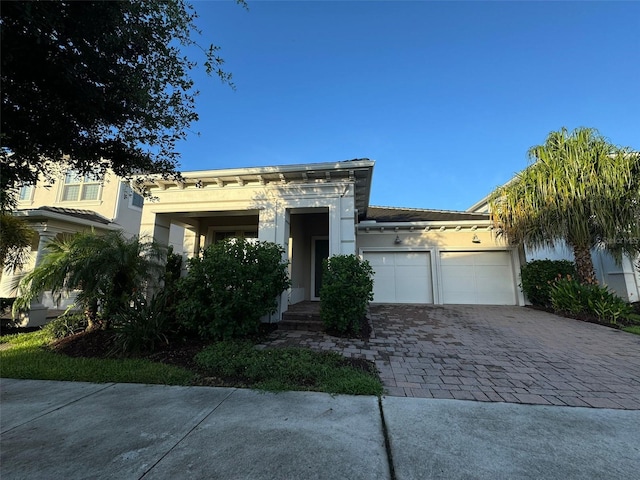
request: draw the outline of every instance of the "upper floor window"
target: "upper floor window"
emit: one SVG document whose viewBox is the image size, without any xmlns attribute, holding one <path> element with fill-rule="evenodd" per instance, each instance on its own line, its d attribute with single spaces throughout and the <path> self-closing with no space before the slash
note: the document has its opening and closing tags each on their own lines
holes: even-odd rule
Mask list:
<svg viewBox="0 0 640 480">
<path fill-rule="evenodd" d="M 33 200 L 32 199 L 33 193 L 34 188 L 33 185 L 24 185 L 20 188 L 18 200 L 22 202 L 29 201 Z"/>
<path fill-rule="evenodd" d="M 100 182 L 94 177 L 90 175 L 80 175 L 75 172 L 70 172 L 66 174 L 64 184 L 62 195 L 62 201 L 75 201 L 98 200 L 100 191 Z"/>
<path fill-rule="evenodd" d="M 130 206 L 132 207 L 143 208 L 144 202 L 144 197 L 136 192 L 134 190 L 130 198 Z"/>
</svg>

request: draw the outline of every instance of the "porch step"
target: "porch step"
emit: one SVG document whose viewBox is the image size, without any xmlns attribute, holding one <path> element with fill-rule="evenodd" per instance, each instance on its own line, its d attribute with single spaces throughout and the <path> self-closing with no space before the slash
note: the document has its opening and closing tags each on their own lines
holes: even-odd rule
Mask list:
<svg viewBox="0 0 640 480">
<path fill-rule="evenodd" d="M 320 315 L 320 307 L 319 302 L 301 302 L 301 303 L 290 305 L 288 310 L 282 314 L 282 319 L 278 325 L 278 329 L 290 330 L 323 331 L 323 324 Z"/>
</svg>

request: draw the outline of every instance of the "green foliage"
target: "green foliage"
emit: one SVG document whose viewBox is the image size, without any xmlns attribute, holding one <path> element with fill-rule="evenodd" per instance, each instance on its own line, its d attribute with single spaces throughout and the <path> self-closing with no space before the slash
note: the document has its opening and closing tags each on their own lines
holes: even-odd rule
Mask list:
<svg viewBox="0 0 640 480">
<path fill-rule="evenodd" d="M 594 128 L 579 128 L 571 132 L 564 128 L 549 134 L 544 144 L 532 147 L 528 152 L 532 163 L 511 181 L 491 194 L 489 203 L 494 222 L 511 242 L 532 247 L 552 246 L 560 239 L 573 249 L 578 277 L 582 283 L 595 283 L 595 275 L 590 250 L 595 247 L 604 247 L 619 261 L 623 252 L 635 259 L 640 250 L 640 221 L 640 153 L 629 147 L 619 147 L 612 144 Z"/>
<path fill-rule="evenodd" d="M 1 53 L 1 92 L 2 172 L 0 190 L 4 192 L 20 183 L 35 183 L 40 175 L 50 179 L 56 163 L 65 163 L 83 174 L 93 173 L 102 176 L 108 167 L 121 177 L 129 177 L 141 172 L 175 176 L 177 163 L 176 142 L 184 139 L 191 123 L 199 118 L 194 105 L 196 95 L 190 73 L 198 63 L 184 53 L 184 47 L 197 47 L 190 52 L 202 52 L 201 62 L 207 74 L 215 74 L 225 83 L 231 84 L 231 75 L 222 70 L 223 61 L 216 46 L 202 47 L 193 38 L 200 33 L 194 23 L 196 15 L 191 5 L 183 0 L 111 1 L 8 2 L 2 6 Z"/>
<path fill-rule="evenodd" d="M 593 315 L 600 321 L 615 324 L 621 319 L 627 318 L 632 312 L 632 307 L 622 299 L 610 292 L 607 288 L 591 284 L 585 285 L 569 277 L 556 280 L 551 287 L 551 299 L 554 310 L 573 315 Z"/>
<path fill-rule="evenodd" d="M 277 308 L 277 297 L 291 285 L 288 278 L 287 263 L 283 261 L 284 249 L 279 245 L 268 242 L 256 242 L 239 239 L 230 239 L 223 242 L 212 244 L 203 251 L 201 258 L 193 258 L 188 261 L 188 275 L 179 281 L 178 291 L 177 314 L 183 325 L 199 334 L 202 338 L 225 339 L 256 333 L 262 316 L 275 312 Z"/>
<path fill-rule="evenodd" d="M 575 277 L 575 266 L 572 262 L 564 260 L 554 261 L 546 259 L 547 260 L 536 260 L 529 262 L 522 266 L 521 271 L 521 286 L 525 295 L 533 305 L 551 307 L 551 300 L 550 295 L 552 283 L 559 277 L 564 277 L 568 275 Z"/>
<path fill-rule="evenodd" d="M 630 325 L 632 326 L 628 326 L 621 328 L 626 332 L 634 334 L 639 335 L 640 335 L 640 325 Z"/>
<path fill-rule="evenodd" d="M 165 268 L 165 272 L 164 279 L 165 288 L 171 289 L 175 287 L 177 283 L 181 276 L 182 269 L 183 259 L 182 255 L 177 254 L 173 253 L 173 247 L 169 246 Z"/>
<path fill-rule="evenodd" d="M 373 298 L 373 271 L 368 261 L 361 261 L 357 255 L 337 255 L 323 261 L 323 268 L 322 285 L 320 294 L 321 300 L 321 318 L 326 328 L 343 334 L 350 333 L 358 333 L 360 322 L 366 314 L 368 304 Z"/>
<path fill-rule="evenodd" d="M 43 329 L 51 338 L 58 339 L 86 330 L 88 324 L 85 314 L 75 312 L 71 312 L 62 315 L 51 321 L 44 326 Z"/>
<path fill-rule="evenodd" d="M 113 353 L 145 353 L 155 351 L 159 346 L 168 344 L 170 335 L 174 332 L 176 327 L 174 319 L 171 315 L 171 311 L 168 307 L 169 297 L 164 290 L 155 295 L 148 301 L 141 295 L 135 296 L 130 307 L 117 313 L 113 319 L 113 327 L 115 331 Z"/>
<path fill-rule="evenodd" d="M 44 329 L 32 333 L 8 335 L 0 338 L 0 342 L 5 341 L 10 344 L 10 348 L 0 351 L 0 377 L 9 378 L 101 382 L 146 383 L 150 384 L 191 385 L 195 375 L 185 369 L 141 359 L 114 359 L 76 358 L 52 352 L 46 348 L 52 338 Z"/>
<path fill-rule="evenodd" d="M 351 367 L 345 358 L 334 352 L 326 352 L 320 353 L 300 348 L 267 349 L 257 350 L 249 341 L 228 341 L 217 343 L 207 348 L 196 356 L 196 363 L 210 375 L 217 376 L 247 383 L 257 388 L 274 391 L 291 390 L 311 390 L 345 394 L 378 395 L 382 393 L 382 386 L 373 369 L 366 371 Z"/>
<path fill-rule="evenodd" d="M 35 233 L 29 227 L 24 220 L 20 219 L 2 211 L 0 214 L 0 269 L 3 266 L 11 271 L 15 270 L 23 266 L 30 257 L 30 247 Z"/>
<path fill-rule="evenodd" d="M 19 285 L 20 294 L 13 306 L 15 312 L 25 308 L 44 291 L 51 290 L 53 295 L 59 297 L 72 291 L 79 289 L 76 300 L 88 314 L 90 324 L 96 320 L 98 304 L 102 319 L 108 322 L 111 316 L 128 307 L 129 303 L 136 292 L 144 288 L 148 278 L 157 278 L 162 274 L 164 266 L 160 263 L 164 256 L 164 249 L 152 242 L 141 242 L 137 236 L 126 238 L 121 231 L 112 231 L 101 234 L 92 231 L 80 233 L 66 238 L 54 240 L 47 245 L 46 253 L 39 266 L 23 278 Z"/>
</svg>

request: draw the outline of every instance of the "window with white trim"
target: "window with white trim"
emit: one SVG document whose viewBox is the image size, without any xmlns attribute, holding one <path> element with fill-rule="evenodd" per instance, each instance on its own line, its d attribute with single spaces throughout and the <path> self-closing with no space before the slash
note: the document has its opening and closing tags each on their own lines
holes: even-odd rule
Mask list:
<svg viewBox="0 0 640 480">
<path fill-rule="evenodd" d="M 80 175 L 75 172 L 70 172 L 66 174 L 63 189 L 61 201 L 77 201 L 98 200 L 100 193 L 100 181 L 91 175 Z"/>
<path fill-rule="evenodd" d="M 131 202 L 130 204 L 132 207 L 143 208 L 144 202 L 144 197 L 136 192 L 134 190 L 132 193 Z"/>
<path fill-rule="evenodd" d="M 21 202 L 27 202 L 32 200 L 34 187 L 32 186 L 34 185 L 24 185 L 20 188 L 18 200 Z"/>
</svg>

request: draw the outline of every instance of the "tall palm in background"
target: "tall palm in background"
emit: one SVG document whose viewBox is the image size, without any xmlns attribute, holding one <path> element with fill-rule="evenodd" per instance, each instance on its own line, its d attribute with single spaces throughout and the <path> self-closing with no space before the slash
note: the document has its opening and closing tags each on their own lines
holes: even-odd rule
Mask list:
<svg viewBox="0 0 640 480">
<path fill-rule="evenodd" d="M 127 238 L 119 231 L 111 231 L 102 235 L 92 232 L 79 233 L 71 237 L 54 240 L 47 245 L 47 252 L 42 261 L 34 270 L 23 278 L 19 285 L 19 296 L 14 304 L 14 312 L 26 308 L 45 291 L 51 290 L 55 298 L 59 299 L 61 295 L 77 290 L 76 303 L 84 309 L 91 330 L 101 326 L 105 328 L 112 317 L 126 308 L 137 291 L 144 291 L 148 281 L 160 281 L 164 271 L 163 261 L 167 251 L 152 242 L 143 242 L 137 237 Z"/>
<path fill-rule="evenodd" d="M 579 128 L 571 132 L 563 128 L 549 134 L 544 144 L 532 147 L 527 154 L 533 163 L 507 184 L 495 190 L 490 196 L 489 203 L 495 225 L 502 229 L 512 243 L 521 244 L 534 248 L 553 246 L 559 241 L 564 241 L 574 252 L 577 273 L 582 283 L 597 283 L 591 253 L 592 247 L 606 248 L 619 263 L 624 252 L 634 259 L 640 251 L 640 154 L 626 147 L 614 146 L 594 128 Z"/>
</svg>

